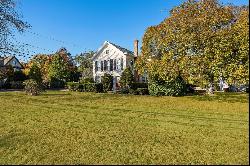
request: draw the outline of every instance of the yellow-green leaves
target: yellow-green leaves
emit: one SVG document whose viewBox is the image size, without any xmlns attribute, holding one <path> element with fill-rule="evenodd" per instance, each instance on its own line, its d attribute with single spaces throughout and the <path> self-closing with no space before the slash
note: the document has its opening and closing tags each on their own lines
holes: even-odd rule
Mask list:
<svg viewBox="0 0 250 166">
<path fill-rule="evenodd" d="M 171 15 L 158 25 L 153 27 L 148 28 L 143 38 L 142 55 L 138 60 L 137 67 L 140 73 L 142 73 L 146 70 L 150 76 L 154 77 L 157 76 L 166 81 L 173 79 L 179 74 L 188 81 L 206 85 L 210 81 L 218 81 L 221 76 L 229 83 L 246 83 L 248 79 L 249 45 L 249 21 L 248 23 L 249 13 L 248 8 L 243 8 L 232 6 L 222 6 L 215 0 L 207 0 L 205 1 L 188 1 L 177 7 L 171 10 Z"/>
</svg>

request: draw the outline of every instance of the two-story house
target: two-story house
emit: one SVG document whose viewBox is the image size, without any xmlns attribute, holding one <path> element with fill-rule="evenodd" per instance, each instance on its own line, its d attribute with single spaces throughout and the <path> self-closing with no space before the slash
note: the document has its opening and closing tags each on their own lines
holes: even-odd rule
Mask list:
<svg viewBox="0 0 250 166">
<path fill-rule="evenodd" d="M 135 53 L 127 49 L 107 41 L 106 40 L 102 46 L 101 46 L 92 59 L 93 61 L 93 77 L 96 83 L 97 82 L 101 82 L 101 77 L 106 73 L 111 74 L 113 77 L 113 81 L 114 85 L 118 82 L 119 82 L 122 72 L 128 67 L 129 67 L 134 71 L 133 66 L 134 68 L 135 59 L 138 55 L 138 40 L 136 40 L 134 44 L 135 49 Z"/>
</svg>

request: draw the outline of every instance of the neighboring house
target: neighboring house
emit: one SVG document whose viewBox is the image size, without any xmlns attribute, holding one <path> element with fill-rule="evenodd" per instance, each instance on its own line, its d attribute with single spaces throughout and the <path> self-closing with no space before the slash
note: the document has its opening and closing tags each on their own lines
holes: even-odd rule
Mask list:
<svg viewBox="0 0 250 166">
<path fill-rule="evenodd" d="M 14 56 L 9 56 L 5 57 L 0 57 L 0 67 L 11 66 L 13 67 L 14 71 L 21 71 L 19 70 L 23 69 L 23 67 L 19 60 Z"/>
<path fill-rule="evenodd" d="M 114 77 L 113 78 L 114 85 L 119 82 L 121 76 L 123 71 L 127 68 L 130 67 L 133 71 L 135 76 L 135 80 L 139 82 L 141 80 L 139 76 L 135 73 L 137 73 L 134 69 L 134 65 L 135 61 L 138 56 L 138 40 L 135 40 L 134 45 L 134 52 L 131 51 L 127 49 L 112 43 L 105 41 L 103 45 L 99 49 L 93 57 L 92 59 L 93 61 L 93 77 L 96 83 L 97 82 L 101 82 L 101 77 L 106 73 L 110 74 Z"/>
</svg>

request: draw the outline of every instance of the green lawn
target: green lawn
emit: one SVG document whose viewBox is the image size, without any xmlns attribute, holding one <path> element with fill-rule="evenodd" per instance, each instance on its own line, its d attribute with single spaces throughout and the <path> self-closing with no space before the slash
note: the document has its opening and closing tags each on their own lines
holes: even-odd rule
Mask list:
<svg viewBox="0 0 250 166">
<path fill-rule="evenodd" d="M 27 96 L 22 92 L 0 92 L 0 164 L 249 164 L 249 123 L 248 94 L 223 94 L 210 97 L 205 96 L 171 97 L 159 97 L 101 94 L 50 91 L 39 96 Z"/>
</svg>

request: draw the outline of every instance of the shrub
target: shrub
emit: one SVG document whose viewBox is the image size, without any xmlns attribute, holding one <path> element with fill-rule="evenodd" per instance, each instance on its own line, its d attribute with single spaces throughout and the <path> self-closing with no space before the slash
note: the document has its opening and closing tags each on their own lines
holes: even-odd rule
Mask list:
<svg viewBox="0 0 250 166">
<path fill-rule="evenodd" d="M 187 90 L 187 86 L 185 82 L 182 77 L 178 76 L 174 81 L 167 82 L 161 81 L 151 81 L 151 83 L 149 85 L 149 94 L 155 96 L 164 96 L 162 95 L 171 96 L 181 96 L 185 95 Z"/>
<path fill-rule="evenodd" d="M 103 92 L 112 91 L 113 85 L 113 76 L 109 74 L 105 73 L 103 77 L 102 76 L 102 81 L 101 81 L 103 85 L 103 89 L 105 91 Z"/>
<path fill-rule="evenodd" d="M 70 91 L 88 92 L 92 92 L 101 93 L 103 92 L 103 85 L 100 83 L 89 83 L 83 84 L 76 82 L 69 82 L 68 81 L 67 86 Z"/>
<path fill-rule="evenodd" d="M 130 87 L 131 89 L 136 90 L 139 88 L 147 88 L 148 90 L 148 83 L 141 83 L 135 82 L 131 84 Z"/>
<path fill-rule="evenodd" d="M 83 79 L 82 80 L 81 78 L 80 83 L 84 83 L 82 84 L 87 83 L 94 83 L 94 79 L 92 78 L 85 78 Z"/>
<path fill-rule="evenodd" d="M 130 68 L 126 68 L 122 73 L 120 80 L 121 87 L 127 87 L 131 85 L 134 81 L 134 77 L 131 69 Z"/>
<path fill-rule="evenodd" d="M 130 88 L 129 90 L 129 94 L 136 95 L 138 95 L 138 91 Z"/>
<path fill-rule="evenodd" d="M 24 81 L 25 91 L 27 94 L 34 96 L 38 95 L 42 92 L 42 88 L 41 87 L 35 80 L 31 79 Z"/>
<path fill-rule="evenodd" d="M 85 83 L 87 84 L 82 84 L 83 86 L 83 92 L 96 92 L 96 87 L 94 83 L 90 84 L 92 83 Z"/>
<path fill-rule="evenodd" d="M 96 88 L 96 93 L 102 93 L 103 91 L 103 84 L 101 83 L 97 83 L 95 84 Z"/>
<path fill-rule="evenodd" d="M 13 81 L 23 81 L 27 80 L 27 76 L 21 71 L 15 71 L 13 75 Z"/>
<path fill-rule="evenodd" d="M 11 82 L 10 83 L 10 88 L 13 89 L 24 89 L 24 86 L 23 81 L 13 81 Z"/>
<path fill-rule="evenodd" d="M 128 88 L 122 88 L 120 92 L 122 94 L 129 94 L 130 93 Z"/>
<path fill-rule="evenodd" d="M 79 89 L 79 85 L 81 85 L 77 82 L 67 82 L 67 86 L 70 91 L 78 91 Z"/>
<path fill-rule="evenodd" d="M 139 88 L 136 90 L 137 94 L 142 95 L 149 95 L 149 91 L 148 88 Z"/>
<path fill-rule="evenodd" d="M 65 88 L 65 82 L 62 80 L 60 80 L 56 78 L 51 78 L 50 82 L 49 85 L 50 83 L 49 87 L 53 89 L 56 88 L 54 89 L 61 88 Z"/>
</svg>

